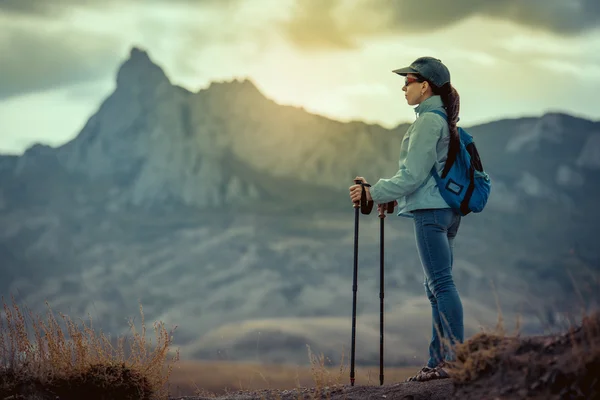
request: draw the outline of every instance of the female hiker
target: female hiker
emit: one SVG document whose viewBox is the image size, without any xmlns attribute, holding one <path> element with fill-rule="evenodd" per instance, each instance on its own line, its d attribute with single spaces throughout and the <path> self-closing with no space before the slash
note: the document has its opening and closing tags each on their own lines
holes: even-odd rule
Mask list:
<svg viewBox="0 0 600 400">
<path fill-rule="evenodd" d="M 461 221 L 461 215 L 450 208 L 440 194 L 435 179 L 431 174 L 432 166 L 441 174 L 447 158 L 455 156 L 460 143 L 456 126 L 459 112 L 459 95 L 450 83 L 450 74 L 447 68 L 440 60 L 430 57 L 420 57 L 407 67 L 392 71 L 406 77 L 403 89 L 407 103 L 415 108 L 416 120 L 408 129 L 402 141 L 399 156 L 399 169 L 392 178 L 382 179 L 370 187 L 365 187 L 366 196 L 380 207 L 391 201 L 398 201 L 398 215 L 413 218 L 416 244 L 424 272 L 424 282 L 425 292 L 431 304 L 432 316 L 432 336 L 429 346 L 429 361 L 415 376 L 407 379 L 421 381 L 448 377 L 446 361 L 454 361 L 454 352 L 443 342 L 448 341 L 452 345 L 463 342 L 463 312 L 462 303 L 452 277 L 453 243 Z M 350 186 L 350 196 L 353 203 L 361 200 L 361 184 Z M 430 111 L 441 110 L 447 117 L 447 122 L 442 116 Z M 367 183 L 361 176 L 354 179 Z"/>
</svg>

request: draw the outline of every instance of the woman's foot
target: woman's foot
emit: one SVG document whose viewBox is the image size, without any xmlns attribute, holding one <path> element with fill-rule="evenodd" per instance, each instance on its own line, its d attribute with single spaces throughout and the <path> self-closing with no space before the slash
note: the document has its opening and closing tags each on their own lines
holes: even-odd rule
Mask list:
<svg viewBox="0 0 600 400">
<path fill-rule="evenodd" d="M 405 382 L 413 381 L 417 381 L 421 382 L 426 381 L 437 379 L 445 379 L 450 378 L 449 373 L 443 368 L 447 365 L 444 363 L 442 363 L 437 366 L 433 368 L 428 367 L 424 367 L 415 375 L 408 378 Z"/>
<path fill-rule="evenodd" d="M 413 381 L 417 381 L 422 375 L 432 372 L 434 368 L 426 366 L 425 365 L 422 369 L 417 372 L 418 373 L 414 375 L 408 378 L 407 378 L 405 382 Z"/>
</svg>

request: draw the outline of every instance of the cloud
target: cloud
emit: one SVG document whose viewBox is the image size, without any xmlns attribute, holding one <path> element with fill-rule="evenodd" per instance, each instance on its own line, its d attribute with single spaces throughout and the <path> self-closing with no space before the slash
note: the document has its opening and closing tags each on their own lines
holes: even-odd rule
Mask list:
<svg viewBox="0 0 600 400">
<path fill-rule="evenodd" d="M 61 86 L 107 78 L 114 74 L 114 67 L 121 60 L 123 55 L 118 52 L 122 48 L 116 38 L 62 30 L 41 30 L 35 31 L 25 25 L 4 28 L 5 34 L 0 41 L 0 71 L 2 71 L 2 84 L 0 88 L 0 100 L 28 93 L 50 90 Z"/>
<path fill-rule="evenodd" d="M 0 102 L 0 153 L 22 154 L 25 149 L 36 143 L 42 143 L 54 146 L 63 144 L 74 137 L 79 133 L 90 116 L 98 109 L 98 105 L 113 91 L 114 83 L 106 81 L 76 84 L 56 90 L 29 94 L 10 99 L 10 101 Z"/>
<path fill-rule="evenodd" d="M 571 77 L 578 77 L 583 80 L 588 81 L 600 81 L 600 68 L 597 64 L 585 63 L 576 63 L 559 59 L 543 59 L 534 61 L 537 66 L 538 66 L 560 74 L 567 74 Z"/>
<path fill-rule="evenodd" d="M 344 26 L 335 20 L 336 11 L 340 5 L 340 0 L 330 0 L 326 1 L 318 0 L 303 0 L 293 5 L 292 18 L 285 22 L 282 26 L 285 33 L 297 46 L 304 48 L 351 48 L 355 47 L 351 37 L 344 30 Z"/>
<path fill-rule="evenodd" d="M 378 8 L 368 7 L 368 4 L 349 0 L 294 0 L 286 18 L 276 23 L 288 40 L 296 46 L 303 49 L 320 50 L 340 49 L 344 50 L 358 48 L 360 38 L 380 35 L 389 30 L 384 19 L 387 11 L 378 4 Z"/>
<path fill-rule="evenodd" d="M 0 0 L 0 10 L 6 13 L 22 15 L 54 16 L 59 15 L 68 10 L 74 7 L 78 8 L 82 7 L 97 7 L 97 6 L 115 2 L 117 0 L 110 0 L 106 1 L 98 0 L 90 0 L 83 2 L 76 0 Z"/>
<path fill-rule="evenodd" d="M 497 41 L 499 50 L 507 51 L 512 53 L 517 54 L 521 57 L 525 56 L 529 57 L 534 56 L 554 56 L 558 58 L 583 58 L 591 62 L 600 62 L 600 35 L 589 35 L 575 39 L 570 37 L 557 38 L 541 35 L 521 35 L 509 35 Z"/>
<path fill-rule="evenodd" d="M 62 3 L 56 0 L 56 2 L 52 1 L 34 0 L 29 1 L 17 0 L 0 0 L 0 10 L 7 13 L 26 14 L 44 14 L 52 12 L 56 7 L 56 3 Z"/>
<path fill-rule="evenodd" d="M 483 16 L 506 21 L 514 22 L 523 26 L 554 32 L 560 34 L 578 34 L 590 29 L 600 27 L 600 3 L 596 0 L 456 0 L 451 2 L 439 0 L 423 0 L 416 2 L 404 0 L 392 2 L 388 0 L 375 0 L 375 4 L 382 10 L 386 9 L 394 14 L 394 28 L 412 31 L 419 31 L 442 28 L 473 16 Z"/>
<path fill-rule="evenodd" d="M 60 86 L 101 79 L 111 79 L 117 66 L 128 54 L 129 49 L 134 45 L 150 49 L 157 60 L 173 75 L 191 77 L 208 74 L 213 70 L 213 63 L 203 61 L 228 58 L 235 62 L 225 72 L 251 60 L 258 60 L 276 33 L 272 24 L 265 23 L 265 19 L 282 10 L 282 1 L 264 0 L 259 4 L 254 0 L 251 4 L 238 0 L 161 0 L 91 0 L 79 3 L 81 9 L 68 9 L 80 0 L 61 0 L 27 1 L 0 0 L 0 25 L 7 35 L 0 35 L 0 53 L 8 56 L 0 58 L 0 67 L 9 84 L 0 86 L 0 100 L 21 94 L 50 89 Z M 3 8 L 22 13 L 13 17 L 1 13 Z M 194 5 L 201 5 L 201 12 Z M 239 7 L 228 8 L 238 3 Z"/>
<path fill-rule="evenodd" d="M 152 4 L 159 4 L 176 3 L 194 5 L 207 5 L 223 7 L 230 6 L 238 0 L 88 0 L 84 1 L 78 0 L 0 0 L 0 10 L 9 13 L 26 15 L 31 14 L 49 16 L 59 15 L 73 8 L 104 8 L 121 4 L 125 4 L 129 5 L 135 2 L 145 5 Z"/>
<path fill-rule="evenodd" d="M 399 34 L 412 34 L 417 35 L 447 28 L 469 18 L 482 17 L 515 23 L 535 30 L 569 36 L 582 34 L 594 29 L 600 28 L 600 1 L 596 0 L 438 0 L 333 0 L 329 1 L 309 0 L 296 0 L 296 9 L 285 22 L 285 32 L 294 44 L 303 48 L 349 48 L 357 46 L 365 38 Z"/>
</svg>

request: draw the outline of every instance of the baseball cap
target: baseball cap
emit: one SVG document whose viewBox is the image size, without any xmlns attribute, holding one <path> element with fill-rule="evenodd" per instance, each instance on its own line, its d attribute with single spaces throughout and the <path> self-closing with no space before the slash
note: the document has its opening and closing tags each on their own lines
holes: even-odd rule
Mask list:
<svg viewBox="0 0 600 400">
<path fill-rule="evenodd" d="M 436 86 L 440 87 L 449 82 L 450 82 L 450 73 L 447 67 L 437 58 L 425 56 L 418 58 L 409 65 L 409 66 L 393 70 L 394 73 L 405 76 L 409 73 L 418 74 L 429 81 Z"/>
</svg>

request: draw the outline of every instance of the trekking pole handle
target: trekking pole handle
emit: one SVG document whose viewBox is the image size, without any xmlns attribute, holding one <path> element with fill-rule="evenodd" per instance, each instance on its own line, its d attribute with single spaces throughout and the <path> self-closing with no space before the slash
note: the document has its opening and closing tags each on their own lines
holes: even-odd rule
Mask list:
<svg viewBox="0 0 600 400">
<path fill-rule="evenodd" d="M 354 208 L 359 208 L 360 206 L 360 199 L 359 201 L 355 201 L 354 204 Z M 354 180 L 354 183 L 357 184 L 361 184 L 361 181 L 359 180 Z"/>
<path fill-rule="evenodd" d="M 360 206 L 360 201 L 355 201 L 354 203 L 354 207 L 357 208 Z M 355 179 L 354 182 L 356 184 L 361 184 L 362 182 L 361 180 Z"/>
<path fill-rule="evenodd" d="M 355 178 L 354 183 L 358 185 L 361 185 L 362 193 L 360 202 L 354 202 L 354 208 L 361 208 L 361 213 L 364 214 L 370 214 L 371 211 L 374 203 L 372 200 L 370 201 L 367 200 L 365 187 L 371 187 L 371 185 L 367 183 L 364 183 L 360 180 L 356 179 Z"/>
<path fill-rule="evenodd" d="M 393 213 L 395 207 L 394 205 L 394 201 L 391 201 L 384 205 L 386 206 L 380 205 L 379 210 L 379 217 L 381 218 L 385 218 L 385 213 Z"/>
</svg>

